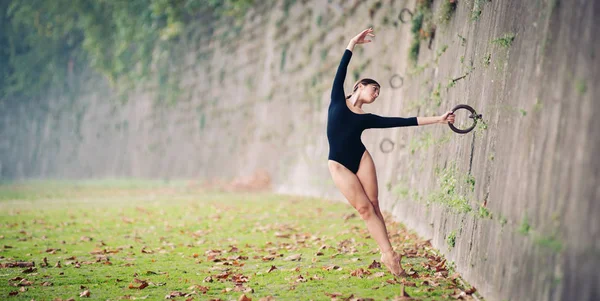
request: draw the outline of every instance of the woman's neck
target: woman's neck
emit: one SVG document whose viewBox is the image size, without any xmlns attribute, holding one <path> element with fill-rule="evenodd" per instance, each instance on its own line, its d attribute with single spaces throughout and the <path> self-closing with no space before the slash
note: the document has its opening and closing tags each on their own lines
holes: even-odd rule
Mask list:
<svg viewBox="0 0 600 301">
<path fill-rule="evenodd" d="M 349 100 L 352 106 L 356 108 L 362 109 L 363 102 L 359 100 L 359 96 L 358 94 L 354 94 Z"/>
</svg>

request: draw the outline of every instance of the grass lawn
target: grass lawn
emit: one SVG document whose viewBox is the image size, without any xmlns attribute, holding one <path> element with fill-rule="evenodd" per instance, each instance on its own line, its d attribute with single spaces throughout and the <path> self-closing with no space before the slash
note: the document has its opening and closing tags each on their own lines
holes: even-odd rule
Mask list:
<svg viewBox="0 0 600 301">
<path fill-rule="evenodd" d="M 402 263 L 412 276 L 396 280 L 379 262 L 379 253 L 364 224 L 348 204 L 312 198 L 261 193 L 232 193 L 209 191 L 181 182 L 163 182 L 121 180 L 75 181 L 45 181 L 18 183 L 0 183 L 0 300 L 86 300 L 162 300 L 171 298 L 182 300 L 366 300 L 411 300 L 472 299 L 471 292 L 430 245 L 399 224 L 387 221 L 394 248 L 406 254 Z"/>
</svg>

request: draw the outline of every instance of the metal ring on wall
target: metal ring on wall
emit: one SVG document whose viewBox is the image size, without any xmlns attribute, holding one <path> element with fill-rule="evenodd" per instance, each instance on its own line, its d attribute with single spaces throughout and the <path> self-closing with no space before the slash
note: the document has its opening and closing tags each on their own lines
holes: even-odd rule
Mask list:
<svg viewBox="0 0 600 301">
<path fill-rule="evenodd" d="M 389 138 L 385 138 L 381 141 L 380 146 L 380 150 L 384 153 L 389 153 L 393 151 L 395 145 L 393 141 L 392 142 Z M 388 147 L 384 147 L 386 144 L 391 146 Z"/>
<path fill-rule="evenodd" d="M 402 9 L 399 15 L 399 19 L 402 23 L 406 23 L 412 20 L 413 14 L 409 9 L 405 8 L 403 9 Z M 410 19 L 405 18 L 407 13 L 410 17 Z"/>
<path fill-rule="evenodd" d="M 482 115 L 481 114 L 477 114 L 473 108 L 468 105 L 464 104 L 460 104 L 455 107 L 451 110 L 453 114 L 457 110 L 461 109 L 465 109 L 471 112 L 471 115 L 468 117 L 473 119 L 473 123 L 472 126 L 466 129 L 460 129 L 456 128 L 453 124 L 449 123 L 448 124 L 451 129 L 452 130 L 457 133 L 461 134 L 465 134 L 473 130 L 475 127 L 477 123 L 477 119 L 481 119 Z"/>
<path fill-rule="evenodd" d="M 389 81 L 390 85 L 393 89 L 395 89 L 399 88 L 403 86 L 403 78 L 398 74 L 393 74 Z M 397 83 L 396 84 L 393 82 L 397 82 L 398 80 L 395 80 L 396 78 L 399 79 L 399 84 Z"/>
</svg>

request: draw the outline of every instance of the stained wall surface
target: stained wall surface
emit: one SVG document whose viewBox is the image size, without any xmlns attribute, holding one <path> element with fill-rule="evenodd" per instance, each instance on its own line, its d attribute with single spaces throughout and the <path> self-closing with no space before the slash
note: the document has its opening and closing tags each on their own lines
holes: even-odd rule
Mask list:
<svg viewBox="0 0 600 301">
<path fill-rule="evenodd" d="M 258 169 L 268 171 L 278 192 L 319 196 L 342 200 L 326 170 L 328 148 L 325 130 L 330 89 L 337 65 L 349 39 L 361 30 L 373 25 L 377 35 L 371 44 L 356 47 L 344 86 L 348 92 L 356 79 L 370 76 L 382 84 L 379 100 L 363 109 L 384 116 L 436 116 L 460 104 L 470 104 L 483 118 L 472 133 L 457 135 L 444 125 L 366 131 L 362 139 L 377 164 L 381 206 L 399 220 L 426 237 L 454 263 L 457 270 L 489 300 L 599 300 L 600 236 L 600 161 L 596 156 L 600 151 L 599 55 L 600 5 L 597 1 L 575 0 L 498 1 L 460 0 L 446 23 L 442 21 L 443 1 L 433 1 L 434 37 L 421 42 L 416 65 L 409 60 L 413 38 L 408 8 L 416 16 L 416 1 L 386 1 L 281 1 L 260 5 L 248 14 L 242 32 L 232 38 L 220 38 L 229 28 L 221 25 L 211 37 L 200 32 L 180 45 L 188 51 L 182 68 L 182 96 L 175 104 L 156 103 L 156 87 L 140 87 L 125 104 L 119 102 L 101 78 L 92 76 L 76 99 L 51 92 L 47 100 L 24 102 L 5 100 L 0 104 L 0 174 L 3 179 L 131 177 L 207 179 L 247 175 Z M 460 121 L 469 121 L 465 114 L 456 112 Z"/>
</svg>

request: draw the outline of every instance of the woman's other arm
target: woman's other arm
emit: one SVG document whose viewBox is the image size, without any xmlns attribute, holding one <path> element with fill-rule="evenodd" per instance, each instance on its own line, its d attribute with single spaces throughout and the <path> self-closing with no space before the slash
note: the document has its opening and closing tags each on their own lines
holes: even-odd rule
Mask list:
<svg viewBox="0 0 600 301">
<path fill-rule="evenodd" d="M 440 116 L 426 117 L 417 117 L 417 125 L 422 126 L 420 125 L 439 124 L 437 123 L 445 124 L 449 123 L 453 124 L 455 119 L 455 115 L 451 112 L 453 111 L 449 111 L 444 114 L 444 115 Z"/>
</svg>

